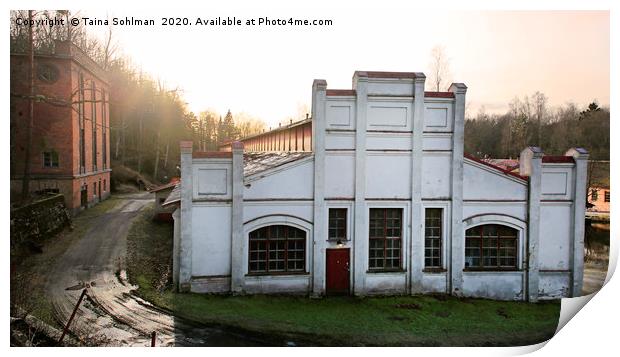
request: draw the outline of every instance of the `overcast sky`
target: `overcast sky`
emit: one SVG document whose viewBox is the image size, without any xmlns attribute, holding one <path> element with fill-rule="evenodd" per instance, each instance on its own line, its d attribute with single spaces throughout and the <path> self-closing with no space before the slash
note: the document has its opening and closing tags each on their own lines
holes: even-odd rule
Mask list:
<svg viewBox="0 0 620 357">
<path fill-rule="evenodd" d="M 297 115 L 299 105 L 310 105 L 312 80 L 316 78 L 327 80 L 328 88 L 350 88 L 354 70 L 399 71 L 421 71 L 429 73 L 430 51 L 436 45 L 444 46 L 450 59 L 451 80 L 468 85 L 468 111 L 474 115 L 483 104 L 488 112 L 503 112 L 512 98 L 540 91 L 546 94 L 552 106 L 572 101 L 583 106 L 595 99 L 602 105 L 609 105 L 610 72 L 609 55 L 609 12 L 559 11 L 462 11 L 454 12 L 407 9 L 375 10 L 345 7 L 329 9 L 281 10 L 221 9 L 216 11 L 196 10 L 163 11 L 153 10 L 81 11 L 99 18 L 125 17 L 154 18 L 158 24 L 161 16 L 188 17 L 192 22 L 197 17 L 207 18 L 233 16 L 244 19 L 266 16 L 273 18 L 321 18 L 333 20 L 333 26 L 300 28 L 282 27 L 146 27 L 114 27 L 114 34 L 122 50 L 147 72 L 163 81 L 170 87 L 181 87 L 190 110 L 197 112 L 210 107 L 224 113 L 228 110 L 250 113 L 271 125 Z M 89 27 L 95 32 L 103 32 L 106 27 Z"/>
</svg>

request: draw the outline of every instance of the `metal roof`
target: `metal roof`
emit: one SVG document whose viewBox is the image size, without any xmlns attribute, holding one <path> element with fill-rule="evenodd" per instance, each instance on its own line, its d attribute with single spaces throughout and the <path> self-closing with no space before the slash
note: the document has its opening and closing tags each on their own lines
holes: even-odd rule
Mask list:
<svg viewBox="0 0 620 357">
<path fill-rule="evenodd" d="M 246 152 L 244 155 L 244 177 L 251 176 L 286 164 L 292 162 L 312 156 L 313 152 Z"/>
<path fill-rule="evenodd" d="M 177 182 L 173 189 L 168 196 L 162 205 L 162 206 L 166 206 L 175 203 L 180 203 L 181 197 L 181 182 Z"/>
</svg>

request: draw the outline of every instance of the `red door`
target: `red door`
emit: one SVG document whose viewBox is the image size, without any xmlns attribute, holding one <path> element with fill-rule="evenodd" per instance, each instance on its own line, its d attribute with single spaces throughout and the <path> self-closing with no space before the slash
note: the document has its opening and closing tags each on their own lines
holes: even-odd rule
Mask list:
<svg viewBox="0 0 620 357">
<path fill-rule="evenodd" d="M 326 249 L 327 270 L 326 271 L 326 293 L 331 295 L 336 294 L 349 294 L 350 290 L 350 274 L 349 272 L 350 248 L 344 249 Z"/>
</svg>

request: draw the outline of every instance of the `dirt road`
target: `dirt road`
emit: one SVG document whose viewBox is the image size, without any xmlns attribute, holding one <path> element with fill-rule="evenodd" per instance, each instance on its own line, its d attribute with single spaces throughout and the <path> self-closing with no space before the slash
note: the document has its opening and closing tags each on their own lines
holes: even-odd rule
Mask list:
<svg viewBox="0 0 620 357">
<path fill-rule="evenodd" d="M 159 310 L 130 292 L 137 288 L 130 285 L 126 278 L 124 268 L 124 258 L 126 250 L 126 237 L 132 221 L 147 204 L 153 202 L 153 197 L 146 193 L 115 197 L 121 201 L 111 210 L 93 218 L 84 235 L 67 249 L 63 256 L 56 262 L 47 279 L 47 289 L 58 319 L 66 323 L 83 289 L 88 288 L 87 299 L 82 304 L 70 328 L 73 334 L 91 344 L 113 346 L 149 346 L 152 332 L 157 331 L 157 346 L 247 346 L 264 345 L 261 341 L 242 335 L 220 329 L 198 325 L 177 318 Z"/>
</svg>

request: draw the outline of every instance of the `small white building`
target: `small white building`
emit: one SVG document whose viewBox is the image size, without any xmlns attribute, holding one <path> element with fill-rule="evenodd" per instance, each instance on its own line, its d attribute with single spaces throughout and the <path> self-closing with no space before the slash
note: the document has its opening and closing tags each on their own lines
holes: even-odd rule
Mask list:
<svg viewBox="0 0 620 357">
<path fill-rule="evenodd" d="M 243 142 L 232 143 L 230 152 L 192 152 L 192 142 L 181 142 L 182 182 L 164 204 L 175 204 L 174 280 L 180 290 L 209 293 L 296 293 L 317 296 L 342 293 L 355 295 L 444 293 L 453 295 L 531 301 L 580 295 L 582 289 L 587 152 L 581 148 L 567 150 L 566 156 L 548 157 L 538 148 L 525 148 L 521 154 L 519 175 L 471 157 L 463 152 L 466 85 L 454 82 L 447 92 L 424 92 L 425 75 L 421 73 L 354 72 L 352 90 L 328 90 L 325 80 L 315 80 L 312 87 L 311 151 L 293 151 L 296 133 L 283 131 L 280 152 L 252 137 L 252 147 L 268 147 L 271 151 L 244 153 Z"/>
<path fill-rule="evenodd" d="M 167 206 L 163 206 L 167 198 L 178 183 L 178 180 L 171 180 L 171 182 L 159 186 L 149 190 L 150 193 L 154 193 L 155 198 L 154 213 L 154 219 L 161 221 L 168 222 L 172 222 L 172 214 L 176 208 L 171 205 Z"/>
</svg>

